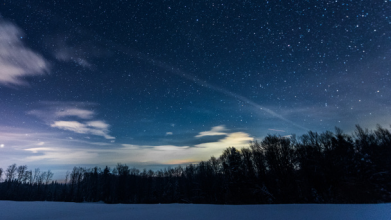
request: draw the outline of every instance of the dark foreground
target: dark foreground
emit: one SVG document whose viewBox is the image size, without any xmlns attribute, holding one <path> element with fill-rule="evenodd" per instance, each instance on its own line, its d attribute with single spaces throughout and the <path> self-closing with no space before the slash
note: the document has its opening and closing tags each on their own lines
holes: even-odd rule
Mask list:
<svg viewBox="0 0 391 220">
<path fill-rule="evenodd" d="M 261 219 L 265 220 L 270 219 L 287 219 L 291 220 L 306 219 L 328 220 L 330 219 L 359 220 L 370 219 L 385 220 L 391 219 L 391 204 L 351 204 L 347 205 L 329 204 L 301 204 L 279 205 L 206 205 L 184 204 L 157 204 L 153 205 L 137 204 L 118 204 L 112 205 L 100 203 L 74 203 L 52 202 L 26 202 L 0 201 L 0 205 L 3 209 L 0 213 L 0 219 L 14 220 L 25 219 L 50 219 L 54 220 L 67 219 L 99 220 L 102 219 L 138 219 L 149 220 L 155 219 L 168 220 L 185 219 L 189 220 L 196 219 L 222 219 L 226 220 L 233 219 L 243 219 L 250 220 Z"/>
</svg>

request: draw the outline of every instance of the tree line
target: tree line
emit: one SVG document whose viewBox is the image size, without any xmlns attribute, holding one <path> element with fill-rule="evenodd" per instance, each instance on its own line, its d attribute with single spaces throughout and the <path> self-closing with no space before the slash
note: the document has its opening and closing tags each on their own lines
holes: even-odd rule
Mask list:
<svg viewBox="0 0 391 220">
<path fill-rule="evenodd" d="M 355 132 L 349 136 L 336 127 L 335 132 L 326 131 L 322 133 L 310 132 L 301 136 L 282 137 L 275 135 L 269 135 L 259 142 L 252 142 L 248 148 L 237 149 L 233 147 L 229 147 L 223 151 L 221 156 L 194 164 L 163 169 L 156 171 L 131 168 L 124 164 L 117 164 L 115 168 L 106 167 L 102 169 L 98 167 L 91 168 L 75 167 L 66 176 L 65 183 L 59 183 L 52 180 L 53 175 L 51 171 L 42 172 L 38 169 L 31 171 L 25 166 L 10 165 L 6 170 L 0 169 L 0 178 L 4 175 L 4 181 L 0 183 L 0 200 L 36 201 L 96 202 L 115 203 L 196 203 L 219 204 L 268 204 L 291 203 L 368 203 L 391 202 L 391 131 L 379 126 L 373 131 L 356 126 Z"/>
</svg>

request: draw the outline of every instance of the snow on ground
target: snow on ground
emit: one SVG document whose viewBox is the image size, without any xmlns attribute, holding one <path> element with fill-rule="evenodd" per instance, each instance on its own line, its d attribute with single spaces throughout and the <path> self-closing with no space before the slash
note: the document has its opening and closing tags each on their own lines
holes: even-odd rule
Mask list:
<svg viewBox="0 0 391 220">
<path fill-rule="evenodd" d="M 347 220 L 351 219 L 358 220 L 368 219 L 373 220 L 391 220 L 391 204 L 340 205 L 328 204 L 300 204 L 278 205 L 209 205 L 183 204 L 158 204 L 154 205 L 138 204 L 114 204 L 114 205 L 99 203 L 74 203 L 52 202 L 26 202 L 0 201 L 0 220 L 7 220 L 32 219 L 36 220 L 45 219 L 62 220 L 60 219 L 93 220 L 109 219 L 114 220 L 127 219 L 138 220 L 136 219 L 149 220 L 155 219 L 164 220 L 188 220 L 198 219 L 207 220 L 211 219 L 220 220 L 238 219 L 249 220 L 286 219 L 291 220 L 314 219 L 319 220 L 340 219 Z"/>
</svg>

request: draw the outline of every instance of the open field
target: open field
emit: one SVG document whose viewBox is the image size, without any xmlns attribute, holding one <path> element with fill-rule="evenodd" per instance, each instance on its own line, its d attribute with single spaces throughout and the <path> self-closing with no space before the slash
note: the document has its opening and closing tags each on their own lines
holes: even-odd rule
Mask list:
<svg viewBox="0 0 391 220">
<path fill-rule="evenodd" d="M 213 205 L 179 204 L 156 204 L 152 205 L 140 204 L 114 204 L 114 205 L 99 203 L 73 203 L 51 202 L 26 202 L 0 201 L 1 212 L 0 213 L 0 219 L 8 220 L 25 219 L 53 219 L 57 220 L 64 219 L 96 220 L 105 219 L 141 219 L 145 220 L 160 219 L 166 220 L 201 219 L 205 220 L 214 219 L 247 219 L 245 220 L 260 219 L 264 220 L 271 219 L 288 219 L 292 220 L 301 219 L 315 219 L 319 220 L 326 219 L 339 219 L 350 220 L 371 219 L 382 220 L 391 219 L 391 204 L 338 205 L 330 204 L 299 204 L 277 205 Z"/>
</svg>

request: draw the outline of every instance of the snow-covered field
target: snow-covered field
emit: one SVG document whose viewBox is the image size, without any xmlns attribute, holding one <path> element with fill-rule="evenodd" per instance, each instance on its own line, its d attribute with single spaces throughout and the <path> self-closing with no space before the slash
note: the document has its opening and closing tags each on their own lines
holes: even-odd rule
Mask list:
<svg viewBox="0 0 391 220">
<path fill-rule="evenodd" d="M 391 204 L 348 205 L 312 204 L 300 205 L 302 204 L 282 205 L 206 205 L 184 204 L 164 204 L 152 205 L 136 204 L 138 205 L 118 204 L 113 205 L 98 203 L 86 203 L 28 202 L 0 201 L 0 220 L 29 219 L 52 219 L 56 220 L 63 219 L 76 219 L 91 220 L 110 219 L 114 220 L 127 219 L 137 219 L 148 220 L 152 219 L 167 220 L 203 219 L 201 220 L 216 219 L 222 220 L 237 219 L 249 220 L 283 219 L 293 220 L 300 219 L 315 219 L 319 220 L 324 219 L 342 219 L 346 220 L 350 219 L 359 220 L 365 219 L 376 220 L 391 220 Z"/>
</svg>

